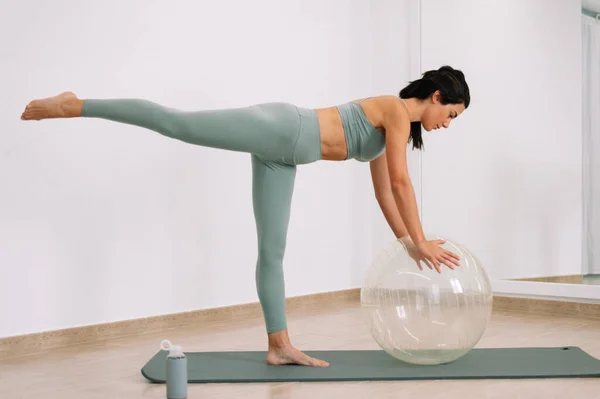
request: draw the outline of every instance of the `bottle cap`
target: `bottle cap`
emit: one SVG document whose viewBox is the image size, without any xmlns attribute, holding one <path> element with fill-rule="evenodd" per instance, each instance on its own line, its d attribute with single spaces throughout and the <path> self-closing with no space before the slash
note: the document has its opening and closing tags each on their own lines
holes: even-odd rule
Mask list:
<svg viewBox="0 0 600 399">
<path fill-rule="evenodd" d="M 161 343 L 161 349 L 164 350 L 169 350 L 169 356 L 181 356 L 183 355 L 183 351 L 181 346 L 176 345 L 172 345 L 170 341 L 168 340 L 163 340 Z"/>
</svg>

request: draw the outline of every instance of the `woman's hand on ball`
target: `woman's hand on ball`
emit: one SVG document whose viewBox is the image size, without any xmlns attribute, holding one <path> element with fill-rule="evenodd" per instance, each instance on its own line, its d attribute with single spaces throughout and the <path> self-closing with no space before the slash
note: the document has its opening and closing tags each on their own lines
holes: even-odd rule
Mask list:
<svg viewBox="0 0 600 399">
<path fill-rule="evenodd" d="M 460 266 L 459 260 L 459 256 L 450 251 L 446 250 L 439 246 L 446 242 L 443 240 L 433 240 L 429 241 L 423 241 L 417 244 L 415 244 L 423 259 L 430 268 L 433 266 L 439 274 L 441 273 L 441 269 L 440 265 L 443 264 L 453 270 L 456 266 Z"/>
<path fill-rule="evenodd" d="M 405 246 L 407 251 L 409 255 L 415 262 L 419 270 L 423 270 L 421 263 L 423 260 L 430 269 L 432 268 L 423 257 L 421 253 L 409 237 L 408 236 L 399 239 Z"/>
</svg>

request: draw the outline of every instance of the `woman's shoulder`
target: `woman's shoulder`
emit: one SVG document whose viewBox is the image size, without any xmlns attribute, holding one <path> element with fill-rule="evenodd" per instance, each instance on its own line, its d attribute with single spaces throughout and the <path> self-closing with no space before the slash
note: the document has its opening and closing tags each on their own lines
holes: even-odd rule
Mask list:
<svg viewBox="0 0 600 399">
<path fill-rule="evenodd" d="M 380 95 L 376 96 L 373 96 L 352 100 L 352 102 L 361 103 L 371 102 L 380 103 L 388 103 L 392 104 L 395 103 L 402 104 L 402 100 L 397 96 L 391 95 Z"/>
<path fill-rule="evenodd" d="M 352 101 L 359 103 L 365 112 L 370 118 L 368 119 L 373 119 L 379 127 L 385 127 L 390 124 L 395 124 L 408 116 L 408 112 L 404 103 L 399 97 L 391 95 L 380 95 Z"/>
</svg>

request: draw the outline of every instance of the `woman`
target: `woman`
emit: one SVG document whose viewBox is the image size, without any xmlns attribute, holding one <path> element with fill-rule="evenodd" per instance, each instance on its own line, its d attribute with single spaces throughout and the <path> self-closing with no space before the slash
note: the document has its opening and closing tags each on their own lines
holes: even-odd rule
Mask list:
<svg viewBox="0 0 600 399">
<path fill-rule="evenodd" d="M 440 247 L 441 241 L 426 241 L 420 224 L 415 196 L 407 169 L 406 146 L 412 140 L 414 148 L 422 148 L 421 125 L 427 131 L 446 127 L 469 106 L 470 99 L 469 88 L 461 71 L 446 66 L 429 71 L 401 91 L 399 96 L 379 96 L 322 109 L 307 109 L 284 103 L 271 103 L 233 109 L 187 112 L 167 108 L 148 101 L 136 99 L 82 100 L 70 92 L 53 97 L 30 102 L 21 116 L 23 120 L 82 117 L 100 118 L 147 128 L 166 136 L 192 144 L 250 153 L 253 171 L 253 203 L 258 239 L 258 257 L 256 267 L 256 285 L 266 325 L 269 347 L 267 357 L 268 364 L 276 365 L 289 363 L 323 367 L 329 363 L 308 356 L 292 346 L 286 326 L 283 262 L 291 203 L 297 166 L 322 160 L 339 161 L 350 159 L 369 162 L 376 196 L 386 219 L 397 237 L 411 244 L 411 255 L 439 272 L 441 263 L 451 268 L 458 264 L 458 256 Z"/>
</svg>

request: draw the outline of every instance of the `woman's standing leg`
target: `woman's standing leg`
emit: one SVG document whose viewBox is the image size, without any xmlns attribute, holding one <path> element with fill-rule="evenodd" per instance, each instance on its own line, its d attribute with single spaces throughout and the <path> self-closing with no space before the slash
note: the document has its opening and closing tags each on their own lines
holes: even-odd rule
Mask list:
<svg viewBox="0 0 600 399">
<path fill-rule="evenodd" d="M 258 255 L 256 267 L 256 283 L 258 295 L 263 309 L 267 333 L 273 333 L 287 329 L 283 264 L 283 260 L 285 253 L 290 215 L 291 204 L 296 174 L 296 166 L 262 160 L 258 155 L 252 155 L 253 199 L 253 206 L 257 232 L 258 244 Z"/>
<path fill-rule="evenodd" d="M 259 299 L 262 307 L 267 331 L 269 338 L 269 352 L 267 360 L 270 364 L 277 364 L 294 363 L 315 366 L 327 366 L 328 363 L 309 357 L 293 347 L 290 341 L 287 329 L 283 261 L 285 253 L 291 206 L 296 174 L 296 166 L 272 161 L 265 161 L 256 155 L 252 155 L 253 181 L 253 204 L 256 223 L 258 242 L 258 257 L 256 267 L 256 282 Z"/>
</svg>

